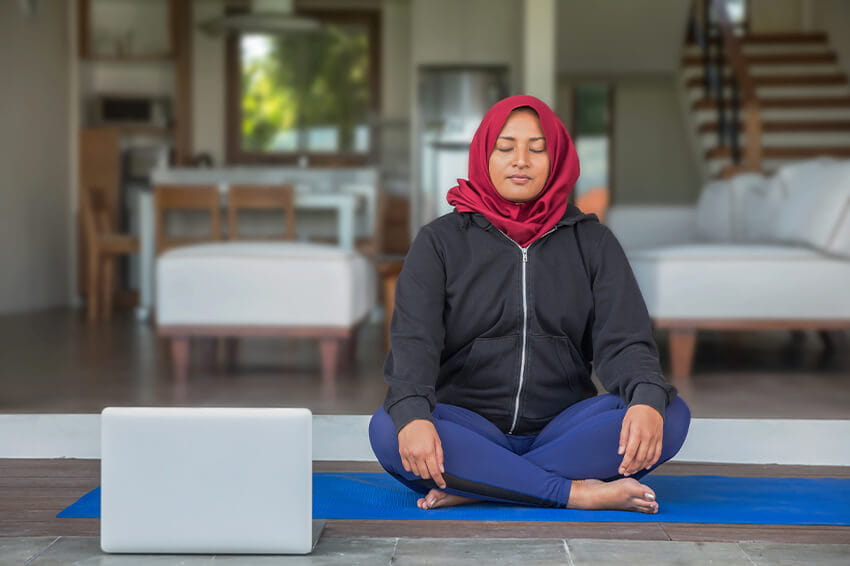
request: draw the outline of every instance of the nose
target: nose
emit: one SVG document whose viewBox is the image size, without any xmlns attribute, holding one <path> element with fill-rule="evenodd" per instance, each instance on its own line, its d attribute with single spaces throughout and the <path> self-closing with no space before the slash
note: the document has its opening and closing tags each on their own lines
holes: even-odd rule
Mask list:
<svg viewBox="0 0 850 566">
<path fill-rule="evenodd" d="M 523 168 L 528 166 L 529 153 L 527 148 L 517 148 L 515 154 L 515 160 L 514 164 L 518 167 Z"/>
</svg>

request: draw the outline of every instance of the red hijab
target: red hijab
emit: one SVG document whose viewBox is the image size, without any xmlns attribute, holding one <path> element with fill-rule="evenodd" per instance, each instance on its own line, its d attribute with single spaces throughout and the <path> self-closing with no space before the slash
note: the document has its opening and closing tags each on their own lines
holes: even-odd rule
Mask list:
<svg viewBox="0 0 850 566">
<path fill-rule="evenodd" d="M 579 176 L 579 161 L 574 145 L 563 123 L 545 103 L 535 97 L 524 95 L 518 95 L 503 99 L 490 108 L 482 120 L 472 140 L 469 154 L 468 179 L 458 179 L 458 185 L 449 190 L 446 200 L 460 212 L 478 212 L 522 247 L 527 246 L 553 228 L 563 216 L 567 207 L 567 199 Z M 546 183 L 538 196 L 534 200 L 520 204 L 506 200 L 498 193 L 489 176 L 489 159 L 501 130 L 511 112 L 521 107 L 530 107 L 536 112 L 545 138 L 550 160 L 550 170 Z"/>
</svg>

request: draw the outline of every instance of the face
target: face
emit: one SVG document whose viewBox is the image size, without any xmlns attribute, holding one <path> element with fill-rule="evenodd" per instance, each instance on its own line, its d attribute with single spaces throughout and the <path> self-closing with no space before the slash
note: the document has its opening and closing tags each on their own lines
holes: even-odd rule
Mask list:
<svg viewBox="0 0 850 566">
<path fill-rule="evenodd" d="M 516 110 L 511 113 L 500 132 L 494 148 L 489 158 L 489 173 L 491 181 L 500 195 L 508 201 L 522 203 L 532 200 L 542 191 L 549 174 L 550 159 L 545 138 L 537 116 L 532 110 Z"/>
</svg>

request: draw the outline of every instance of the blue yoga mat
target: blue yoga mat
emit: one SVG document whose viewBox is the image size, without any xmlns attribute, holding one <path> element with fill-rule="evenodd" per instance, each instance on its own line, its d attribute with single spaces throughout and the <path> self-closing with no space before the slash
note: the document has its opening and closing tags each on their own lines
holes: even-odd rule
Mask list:
<svg viewBox="0 0 850 566">
<path fill-rule="evenodd" d="M 313 516 L 317 519 L 379 519 L 383 520 L 416 519 L 427 520 L 633 522 L 811 525 L 850 525 L 850 479 L 751 478 L 714 476 L 647 476 L 642 481 L 654 489 L 660 504 L 659 513 L 654 515 L 631 512 L 536 508 L 504 504 L 480 503 L 426 511 L 419 510 L 415 503 L 419 496 L 384 473 L 315 473 L 313 481 Z M 95 518 L 100 517 L 100 488 L 95 488 L 56 516 L 60 517 Z"/>
</svg>

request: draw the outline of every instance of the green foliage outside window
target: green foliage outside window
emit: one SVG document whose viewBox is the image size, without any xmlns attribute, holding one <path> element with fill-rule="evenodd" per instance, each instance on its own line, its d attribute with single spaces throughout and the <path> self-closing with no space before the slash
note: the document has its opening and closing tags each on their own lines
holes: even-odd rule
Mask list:
<svg viewBox="0 0 850 566">
<path fill-rule="evenodd" d="M 360 26 L 328 24 L 321 33 L 283 35 L 279 36 L 251 34 L 242 36 L 240 42 L 241 82 L 241 131 L 243 152 L 346 152 L 365 153 L 369 150 L 368 129 L 368 114 L 370 106 L 369 40 L 367 30 Z"/>
</svg>

